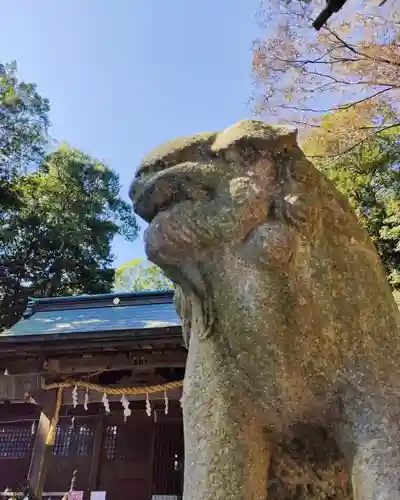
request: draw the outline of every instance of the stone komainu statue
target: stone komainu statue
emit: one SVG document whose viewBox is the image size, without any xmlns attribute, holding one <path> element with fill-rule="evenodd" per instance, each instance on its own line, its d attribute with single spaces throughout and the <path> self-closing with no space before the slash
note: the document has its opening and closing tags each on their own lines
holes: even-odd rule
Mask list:
<svg viewBox="0 0 400 500">
<path fill-rule="evenodd" d="M 184 500 L 262 500 L 266 495 L 271 451 L 286 440 L 296 438 L 299 429 L 327 429 L 346 460 L 355 500 L 400 500 L 400 357 L 399 314 L 374 247 L 346 201 L 328 180 L 308 162 L 298 145 L 295 131 L 272 127 L 260 121 L 242 121 L 219 133 L 207 133 L 172 141 L 158 148 L 143 161 L 132 184 L 131 195 L 136 213 L 150 223 L 145 238 L 147 256 L 181 287 L 177 300 L 188 348 L 188 356 L 183 396 L 185 447 Z"/>
</svg>

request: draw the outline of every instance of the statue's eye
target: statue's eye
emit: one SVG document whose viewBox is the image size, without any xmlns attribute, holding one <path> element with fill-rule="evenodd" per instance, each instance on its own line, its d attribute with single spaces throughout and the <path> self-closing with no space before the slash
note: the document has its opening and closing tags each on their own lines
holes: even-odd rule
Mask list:
<svg viewBox="0 0 400 500">
<path fill-rule="evenodd" d="M 246 144 L 246 146 L 242 149 L 241 153 L 242 159 L 248 162 L 250 161 L 252 163 L 260 158 L 261 158 L 264 153 L 264 151 L 254 145 L 250 144 Z"/>
<path fill-rule="evenodd" d="M 221 159 L 223 156 L 223 151 L 214 151 L 210 150 L 208 154 L 209 159 Z"/>
<path fill-rule="evenodd" d="M 137 179 L 150 174 L 156 173 L 163 170 L 168 166 L 165 161 L 161 160 L 158 160 L 151 163 L 146 164 L 142 165 L 140 169 L 137 172 L 135 177 Z"/>
<path fill-rule="evenodd" d="M 256 149 L 253 145 L 249 144 L 243 148 L 244 155 L 252 155 L 256 153 Z"/>
<path fill-rule="evenodd" d="M 202 160 L 209 161 L 216 160 L 221 158 L 221 152 L 219 151 L 213 151 L 212 149 L 201 146 L 199 149 L 199 155 Z"/>
<path fill-rule="evenodd" d="M 215 196 L 215 190 L 213 188 L 205 186 L 203 189 L 204 195 L 210 200 L 212 200 Z"/>
<path fill-rule="evenodd" d="M 165 161 L 161 160 L 159 160 L 155 163 L 154 163 L 151 169 L 153 172 L 157 172 L 163 170 L 168 167 L 168 165 Z"/>
</svg>

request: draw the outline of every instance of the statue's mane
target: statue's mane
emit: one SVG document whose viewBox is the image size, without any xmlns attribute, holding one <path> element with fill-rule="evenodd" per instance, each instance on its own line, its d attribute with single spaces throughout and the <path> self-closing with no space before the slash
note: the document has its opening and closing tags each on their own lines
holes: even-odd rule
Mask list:
<svg viewBox="0 0 400 500">
<path fill-rule="evenodd" d="M 167 165 L 188 161 L 194 163 L 215 156 L 214 173 L 223 168 L 223 161 L 238 165 L 238 177 L 247 175 L 257 183 L 256 169 L 260 167 L 263 176 L 262 167 L 269 168 L 272 181 L 269 205 L 252 228 L 253 235 L 264 230 L 268 240 L 268 228 L 274 224 L 293 229 L 301 241 L 302 247 L 298 262 L 312 271 L 320 267 L 325 269 L 315 286 L 329 282 L 329 272 L 334 276 L 335 283 L 353 290 L 352 281 L 371 286 L 371 278 L 376 284 L 377 293 L 381 295 L 374 310 L 385 304 L 394 304 L 377 252 L 367 233 L 361 226 L 354 212 L 345 198 L 325 176 L 308 161 L 297 142 L 297 131 L 283 127 L 272 127 L 259 121 L 244 121 L 217 133 L 200 134 L 170 142 L 157 149 L 145 159 L 143 164 L 149 168 L 160 163 Z M 207 282 L 202 291 L 177 288 L 175 303 L 182 320 L 185 339 L 187 343 L 192 325 L 192 314 L 203 314 L 205 330 L 210 330 L 213 319 L 212 305 L 208 304 Z M 207 224 L 207 213 L 203 218 L 187 220 L 194 236 L 203 231 L 203 224 Z M 332 314 L 338 317 L 341 304 L 339 300 L 335 303 L 331 300 Z M 268 247 L 263 255 L 258 255 L 259 260 L 269 261 Z M 213 236 L 208 230 L 207 235 L 211 245 Z M 245 235 L 242 245 L 249 242 Z M 359 297 L 360 305 L 365 298 Z M 354 300 L 357 305 L 357 295 Z"/>
</svg>

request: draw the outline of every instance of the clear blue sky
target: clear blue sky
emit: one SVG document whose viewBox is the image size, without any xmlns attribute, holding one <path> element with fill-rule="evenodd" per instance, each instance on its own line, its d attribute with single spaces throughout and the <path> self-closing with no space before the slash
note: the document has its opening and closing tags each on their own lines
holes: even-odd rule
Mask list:
<svg viewBox="0 0 400 500">
<path fill-rule="evenodd" d="M 169 0 L 17 0 L 2 0 L 1 6 L 0 61 L 17 60 L 20 78 L 38 84 L 39 92 L 51 100 L 52 136 L 103 160 L 119 173 L 123 187 L 122 194 L 126 198 L 130 181 L 141 157 L 159 143 L 177 136 L 208 130 L 217 130 L 252 114 L 247 102 L 251 92 L 251 43 L 259 33 L 254 16 L 261 0 Z M 135 243 L 130 244 L 119 239 L 113 244 L 117 264 L 144 255 L 142 233 Z"/>
</svg>

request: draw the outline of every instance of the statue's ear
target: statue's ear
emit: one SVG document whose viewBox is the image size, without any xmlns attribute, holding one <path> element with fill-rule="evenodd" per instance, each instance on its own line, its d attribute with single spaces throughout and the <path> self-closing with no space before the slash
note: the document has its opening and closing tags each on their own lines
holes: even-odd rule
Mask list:
<svg viewBox="0 0 400 500">
<path fill-rule="evenodd" d="M 244 120 L 229 127 L 217 135 L 211 149 L 215 152 L 232 148 L 245 150 L 250 149 L 254 151 L 267 151 L 271 153 L 286 152 L 294 148 L 298 148 L 297 139 L 298 134 L 297 129 L 283 126 L 271 126 L 261 121 L 251 120 Z"/>
</svg>

